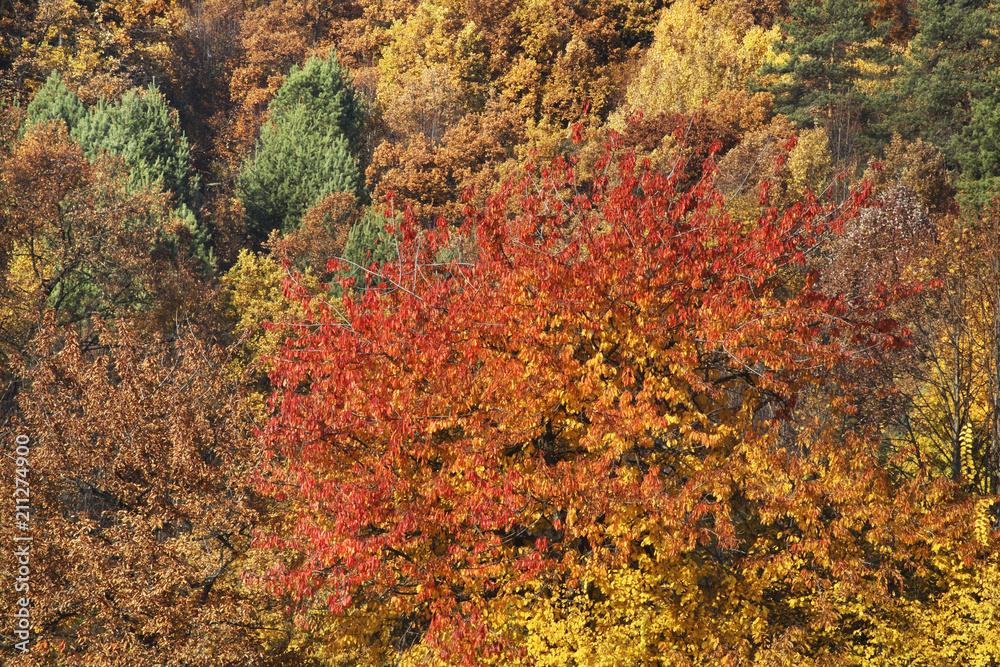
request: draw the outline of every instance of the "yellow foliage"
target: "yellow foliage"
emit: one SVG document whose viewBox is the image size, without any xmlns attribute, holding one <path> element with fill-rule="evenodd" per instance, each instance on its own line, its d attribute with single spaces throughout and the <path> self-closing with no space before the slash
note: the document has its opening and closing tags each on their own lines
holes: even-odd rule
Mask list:
<svg viewBox="0 0 1000 667">
<path fill-rule="evenodd" d="M 570 27 L 566 17 L 560 13 L 558 4 L 542 0 L 522 0 L 516 4 L 511 20 L 521 27 L 520 50 L 508 71 L 502 75 L 499 83 L 505 97 L 519 105 L 528 116 L 533 116 L 543 107 L 542 100 L 551 73 L 552 65 L 557 59 L 567 43 Z"/>
<path fill-rule="evenodd" d="M 180 65 L 178 57 L 171 49 L 171 43 L 181 35 L 185 27 L 184 11 L 175 0 L 105 0 L 95 5 L 68 0 L 52 0 L 39 4 L 35 31 L 21 46 L 22 57 L 31 59 L 36 70 L 46 74 L 54 70 L 59 70 L 70 87 L 76 89 L 85 102 L 95 101 L 99 97 L 114 97 L 142 80 L 177 76 Z"/>
<path fill-rule="evenodd" d="M 937 564 L 943 575 L 944 591 L 926 601 L 915 600 L 905 605 L 894 622 L 876 624 L 874 635 L 857 657 L 855 664 L 861 667 L 935 667 L 943 665 L 960 665 L 964 667 L 989 667 L 1000 664 L 1000 569 L 997 554 L 968 568 L 955 556 L 940 556 Z"/>
<path fill-rule="evenodd" d="M 862 613 L 866 606 L 832 590 L 827 600 L 795 590 L 789 583 L 808 562 L 787 553 L 774 552 L 763 567 L 730 570 L 691 555 L 642 555 L 630 564 L 603 572 L 593 568 L 594 579 L 544 587 L 525 597 L 525 604 L 510 620 L 524 631 L 525 664 L 547 667 L 584 664 L 590 667 L 617 667 L 623 665 L 667 665 L 682 667 L 722 664 L 789 665 L 834 665 L 821 637 L 838 632 L 835 626 L 810 628 L 810 616 L 817 616 L 820 605 L 832 603 L 841 617 Z M 651 547 L 667 537 L 653 532 L 643 542 Z M 779 642 L 771 640 L 776 626 L 789 627 Z M 762 540 L 772 549 L 781 538 Z"/>
<path fill-rule="evenodd" d="M 996 380 L 995 349 L 996 284 L 994 232 L 985 227 L 978 229 L 941 230 L 937 246 L 927 259 L 912 268 L 913 279 L 928 281 L 940 279 L 943 284 L 927 293 L 923 322 L 917 323 L 924 331 L 922 363 L 901 374 L 900 386 L 910 385 L 911 402 L 905 430 L 895 435 L 904 439 L 899 451 L 912 451 L 918 458 L 911 465 L 929 467 L 931 473 L 950 478 L 975 494 L 991 492 L 989 466 L 990 428 L 994 407 L 990 391 Z"/>
<path fill-rule="evenodd" d="M 522 0 L 516 7 L 513 18 L 519 25 L 524 26 L 524 34 L 520 41 L 520 46 L 526 56 L 540 62 L 547 62 L 553 60 L 563 48 L 567 26 L 557 10 L 556 4 L 545 0 Z"/>
<path fill-rule="evenodd" d="M 974 434 L 972 424 L 970 423 L 963 428 L 960 439 L 962 464 L 963 473 L 966 477 L 970 477 L 974 474 L 973 453 Z"/>
<path fill-rule="evenodd" d="M 446 128 L 440 127 L 436 137 L 432 137 L 433 132 L 424 126 L 429 122 L 446 124 L 456 121 L 463 111 L 478 106 L 482 96 L 482 81 L 486 64 L 478 28 L 475 23 L 465 19 L 458 4 L 447 0 L 425 0 L 406 21 L 396 21 L 390 31 L 391 42 L 384 50 L 378 65 L 377 98 L 387 114 L 387 120 L 397 131 L 408 132 L 421 131 L 430 138 L 440 138 Z"/>
<path fill-rule="evenodd" d="M 969 396 L 965 391 L 953 396 L 949 394 L 948 383 L 955 380 L 955 367 L 943 353 L 931 377 L 916 391 L 909 419 L 910 437 L 935 474 L 946 477 L 953 477 L 953 438 L 958 435 L 959 455 L 957 464 L 967 483 L 971 483 L 975 475 L 973 452 L 975 440 L 975 424 L 982 423 L 986 416 L 985 400 L 980 383 L 981 378 L 976 375 L 968 376 L 965 368 L 958 371 L 969 384 L 965 389 L 972 390 Z M 968 410 L 969 421 L 958 434 L 952 433 L 952 423 L 956 415 Z M 946 352 L 949 342 L 943 341 L 937 353 Z M 918 463 L 914 460 L 907 472 L 915 472 Z M 962 347 L 968 346 L 968 341 L 961 341 Z"/>
<path fill-rule="evenodd" d="M 790 151 L 788 161 L 790 194 L 794 197 L 798 197 L 806 188 L 810 189 L 814 194 L 819 195 L 825 190 L 833 171 L 833 163 L 826 131 L 823 127 L 801 131 L 797 145 Z"/>
<path fill-rule="evenodd" d="M 995 501 L 988 498 L 980 498 L 975 501 L 974 514 L 974 536 L 977 544 L 981 546 L 987 546 L 989 542 L 989 536 L 991 525 L 991 509 Z"/>
<path fill-rule="evenodd" d="M 578 145 L 573 144 L 570 127 L 548 118 L 536 122 L 529 118 L 525 122 L 526 142 L 514 147 L 514 156 L 503 165 L 500 172 L 501 177 L 507 177 L 519 174 L 522 167 L 526 162 L 544 163 L 556 157 L 575 152 L 579 160 L 576 168 L 579 178 L 589 178 L 591 168 L 600 156 L 601 144 L 603 137 L 602 128 L 593 123 L 584 123 L 582 142 Z"/>
<path fill-rule="evenodd" d="M 224 294 L 223 298 L 229 315 L 236 323 L 234 329 L 243 339 L 244 356 L 235 360 L 233 370 L 239 374 L 254 366 L 265 373 L 274 366 L 270 360 L 290 333 L 280 329 L 269 331 L 262 325 L 268 322 L 277 324 L 290 323 L 303 316 L 302 306 L 284 297 L 282 283 L 286 274 L 281 265 L 272 257 L 259 255 L 247 250 L 241 250 L 236 263 L 223 277 Z M 319 289 L 319 283 L 310 273 L 298 278 L 303 285 L 314 292 Z M 257 397 L 257 407 L 263 410 L 263 394 Z"/>
<path fill-rule="evenodd" d="M 719 187 L 727 199 L 726 210 L 733 217 L 749 225 L 754 225 L 763 212 L 759 200 L 759 184 L 767 179 L 772 185 L 768 195 L 772 205 L 790 205 L 801 198 L 802 190 L 796 191 L 790 187 L 790 166 L 787 159 L 776 176 L 774 172 L 776 162 L 785 152 L 783 147 L 789 138 L 798 135 L 784 116 L 776 116 L 769 126 L 755 132 L 745 135 L 741 143 L 727 153 L 719 162 Z M 800 160 L 806 156 L 805 152 L 800 152 Z"/>
<path fill-rule="evenodd" d="M 630 106 L 652 113 L 664 111 L 689 112 L 697 109 L 704 99 L 711 99 L 721 91 L 743 89 L 746 78 L 759 69 L 770 51 L 771 44 L 779 37 L 779 28 L 766 30 L 758 26 L 741 27 L 725 3 L 715 4 L 705 12 L 695 0 L 679 0 L 665 10 L 655 32 L 654 41 L 646 56 L 646 62 L 626 93 Z"/>
<path fill-rule="evenodd" d="M 858 58 L 853 63 L 861 75 L 855 82 L 858 89 L 863 95 L 874 96 L 887 92 L 891 90 L 893 67 L 886 63 L 878 63 Z M 896 45 L 891 49 L 901 58 L 905 58 L 905 52 Z M 878 45 L 869 42 L 866 47 Z"/>
<path fill-rule="evenodd" d="M 43 284 L 55 275 L 56 267 L 49 261 L 40 261 L 39 257 L 32 258 L 32 253 L 21 243 L 14 241 L 10 259 L 3 276 L 3 296 L 0 300 L 0 320 L 7 331 L 16 332 L 13 337 L 18 338 L 33 325 L 35 309 L 35 301 Z M 43 242 L 34 244 L 36 253 L 42 251 Z"/>
</svg>

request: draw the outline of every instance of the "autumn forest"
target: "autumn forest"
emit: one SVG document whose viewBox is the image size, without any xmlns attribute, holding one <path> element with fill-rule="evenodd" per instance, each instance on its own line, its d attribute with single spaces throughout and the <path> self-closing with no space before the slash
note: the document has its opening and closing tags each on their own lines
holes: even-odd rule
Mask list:
<svg viewBox="0 0 1000 667">
<path fill-rule="evenodd" d="M 0 0 L 0 540 L 0 663 L 28 667 L 534 666 L 541 667 L 1000 666 L 1000 10 L 975 0 Z"/>
</svg>

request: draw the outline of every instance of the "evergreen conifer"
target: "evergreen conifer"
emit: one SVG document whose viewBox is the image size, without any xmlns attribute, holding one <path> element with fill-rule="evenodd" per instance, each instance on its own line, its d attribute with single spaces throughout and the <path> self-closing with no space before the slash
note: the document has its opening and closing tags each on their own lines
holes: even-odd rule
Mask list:
<svg viewBox="0 0 1000 667">
<path fill-rule="evenodd" d="M 138 190 L 159 182 L 164 191 L 172 192 L 180 204 L 192 205 L 197 191 L 197 176 L 191 173 L 190 148 L 186 137 L 180 128 L 177 116 L 154 84 L 142 92 L 133 89 L 114 104 L 102 100 L 81 119 L 72 134 L 87 157 L 93 159 L 103 152 L 122 157 L 129 171 L 131 188 Z"/>
<path fill-rule="evenodd" d="M 287 79 L 278 91 L 267 109 L 271 121 L 280 124 L 296 114 L 298 105 L 304 106 L 306 117 L 309 121 L 308 131 L 323 135 L 328 127 L 336 127 L 347 141 L 352 152 L 357 152 L 360 146 L 365 118 L 363 99 L 350 83 L 347 70 L 339 65 L 335 51 L 331 51 L 328 58 L 311 57 L 303 67 L 294 66 Z"/>
<path fill-rule="evenodd" d="M 64 120 L 70 133 L 74 130 L 78 123 L 86 115 L 86 110 L 76 94 L 65 86 L 59 73 L 54 70 L 50 75 L 43 86 L 38 90 L 26 109 L 26 126 L 53 120 Z"/>
<path fill-rule="evenodd" d="M 763 67 L 762 74 L 791 75 L 768 87 L 775 96 L 775 111 L 786 115 L 800 127 L 808 127 L 819 121 L 828 126 L 839 112 L 838 106 L 851 105 L 853 113 L 869 116 L 879 102 L 876 98 L 861 91 L 857 83 L 868 76 L 863 69 L 863 63 L 886 63 L 891 55 L 882 42 L 890 25 L 872 22 L 874 6 L 867 0 L 794 0 L 789 7 L 791 18 L 782 25 L 788 37 L 778 48 L 784 51 L 782 59 Z"/>
<path fill-rule="evenodd" d="M 256 153 L 245 165 L 237 183 L 237 193 L 245 205 L 250 231 L 257 243 L 261 243 L 274 228 L 287 232 L 296 228 L 307 210 L 331 192 L 349 192 L 361 194 L 360 168 L 352 153 L 360 143 L 364 116 L 362 100 L 349 83 L 346 70 L 339 66 L 335 55 L 332 51 L 328 59 L 311 58 L 302 69 L 295 67 L 269 106 L 269 122 L 262 130 Z"/>
<path fill-rule="evenodd" d="M 886 119 L 886 127 L 909 140 L 920 138 L 939 147 L 947 157 L 952 167 L 961 167 L 962 175 L 959 185 L 967 203 L 978 206 L 988 202 L 1000 174 L 1000 147 L 997 134 L 997 123 L 1000 118 L 1000 81 L 994 72 L 1000 64 L 1000 17 L 992 4 L 983 0 L 918 0 L 919 32 L 912 41 L 909 56 L 896 83 L 896 101 Z"/>
<path fill-rule="evenodd" d="M 363 215 L 351 228 L 343 253 L 343 258 L 352 264 L 354 275 L 367 274 L 361 268 L 368 269 L 374 262 L 381 266 L 396 259 L 398 249 L 393 236 L 387 229 L 390 221 L 379 204 L 366 207 Z M 363 278 L 358 284 L 364 284 Z"/>
<path fill-rule="evenodd" d="M 991 4 L 982 0 L 918 0 L 919 32 L 912 41 L 909 54 L 896 83 L 896 98 L 892 113 L 887 116 L 887 124 L 905 139 L 912 140 L 919 137 L 938 146 L 954 161 L 969 148 L 968 138 L 963 138 L 963 130 L 970 122 L 975 101 L 997 98 L 989 74 L 998 66 L 1000 18 Z"/>
<path fill-rule="evenodd" d="M 133 90 L 127 93 L 117 102 L 101 101 L 80 118 L 72 132 L 84 155 L 93 160 L 104 154 L 121 157 L 129 173 L 128 188 L 134 191 L 157 187 L 173 194 L 178 204 L 172 213 L 184 222 L 190 232 L 188 253 L 205 272 L 211 272 L 214 266 L 209 229 L 197 221 L 192 209 L 198 188 L 198 176 L 192 173 L 189 144 L 179 125 L 177 115 L 154 84 L 143 91 Z M 168 233 L 159 240 L 174 249 L 177 239 Z"/>
</svg>

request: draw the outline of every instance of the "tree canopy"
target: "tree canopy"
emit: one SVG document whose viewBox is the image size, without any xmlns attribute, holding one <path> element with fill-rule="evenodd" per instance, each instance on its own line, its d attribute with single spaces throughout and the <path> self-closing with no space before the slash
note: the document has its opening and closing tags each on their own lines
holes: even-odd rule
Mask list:
<svg viewBox="0 0 1000 667">
<path fill-rule="evenodd" d="M 977 0 L 263 0 L 5 0 L 0 3 L 0 418 L 8 494 L 0 518 L 20 547 L 1 551 L 0 605 L 17 613 L 0 636 L 0 663 L 24 667 L 320 667 L 615 667 L 638 665 L 768 667 L 1000 666 L 1000 501 L 1000 122 L 996 8 Z"/>
</svg>

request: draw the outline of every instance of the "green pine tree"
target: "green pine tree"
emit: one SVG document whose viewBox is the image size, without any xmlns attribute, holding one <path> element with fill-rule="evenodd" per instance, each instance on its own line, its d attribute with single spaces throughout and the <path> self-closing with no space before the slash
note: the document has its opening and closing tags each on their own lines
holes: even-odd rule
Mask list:
<svg viewBox="0 0 1000 667">
<path fill-rule="evenodd" d="M 296 228 L 307 210 L 331 192 L 351 192 L 361 195 L 360 167 L 353 155 L 361 141 L 361 129 L 364 123 L 364 109 L 361 97 L 350 85 L 346 71 L 337 62 L 332 51 L 328 59 L 311 58 L 302 69 L 295 67 L 269 106 L 269 123 L 263 128 L 255 154 L 244 166 L 237 183 L 237 193 L 245 206 L 251 234 L 258 243 L 266 239 L 271 230 L 291 231 Z"/>
<path fill-rule="evenodd" d="M 956 158 L 960 166 L 960 174 L 957 184 L 959 191 L 958 199 L 965 209 L 971 211 L 984 208 L 1000 193 L 1000 99 L 995 95 L 985 99 L 972 101 L 971 117 L 967 126 L 963 129 L 961 139 L 952 144 L 961 148 Z"/>
<path fill-rule="evenodd" d="M 907 140 L 920 138 L 941 148 L 947 156 L 957 161 L 960 154 L 970 148 L 962 130 L 971 122 L 974 101 L 997 97 L 989 76 L 998 65 L 1000 17 L 991 3 L 980 0 L 918 0 L 919 31 L 911 43 L 909 55 L 896 82 L 896 97 L 892 113 L 887 115 L 887 126 Z"/>
<path fill-rule="evenodd" d="M 180 128 L 176 112 L 170 108 L 155 84 L 141 92 L 134 90 L 127 93 L 116 103 L 101 101 L 78 123 L 72 135 L 88 158 L 94 159 L 103 152 L 123 158 L 130 175 L 129 187 L 138 190 L 158 183 L 165 191 L 173 193 L 180 204 L 193 205 L 198 186 L 198 177 L 192 171 L 189 145 L 186 137 Z"/>
<path fill-rule="evenodd" d="M 347 140 L 351 151 L 358 152 L 362 139 L 362 132 L 365 121 L 365 111 L 363 99 L 350 83 L 348 71 L 339 65 L 335 51 L 331 50 L 327 59 L 312 57 L 302 67 L 294 66 L 287 79 L 275 95 L 268 108 L 269 119 L 278 124 L 296 113 L 298 105 L 304 105 L 310 124 L 309 131 L 323 135 L 328 127 L 335 126 Z"/>
<path fill-rule="evenodd" d="M 68 129 L 71 133 L 86 113 L 86 109 L 75 93 L 66 88 L 59 73 L 54 70 L 50 75 L 43 86 L 38 90 L 26 109 L 27 118 L 25 127 L 52 120 L 63 120 L 66 124 Z"/>
<path fill-rule="evenodd" d="M 193 211 L 182 203 L 173 213 L 185 223 L 189 237 L 187 241 L 187 253 L 195 262 L 204 274 L 209 275 L 213 273 L 216 267 L 215 257 L 211 244 L 211 235 L 207 228 L 198 221 Z M 176 245 L 177 239 L 171 236 L 165 240 L 172 245 Z"/>
<path fill-rule="evenodd" d="M 178 204 L 172 214 L 185 222 L 191 234 L 187 252 L 207 274 L 214 268 L 209 230 L 197 220 L 192 210 L 198 190 L 198 176 L 193 172 L 188 141 L 180 127 L 177 115 L 154 84 L 143 91 L 133 90 L 114 103 L 102 100 L 80 119 L 72 133 L 85 155 L 92 160 L 104 154 L 121 157 L 129 172 L 129 189 L 136 191 L 156 186 L 173 194 Z M 177 240 L 167 235 L 159 241 L 174 249 Z"/>
<path fill-rule="evenodd" d="M 1000 174 L 1000 156 L 998 149 L 997 124 L 1000 120 L 1000 81 L 994 72 L 1000 64 L 1000 15 L 991 3 L 980 0 L 918 0 L 919 31 L 911 43 L 910 53 L 896 82 L 897 98 L 885 120 L 886 127 L 909 140 L 920 138 L 939 147 L 953 166 L 962 168 L 958 186 L 964 193 L 960 198 L 967 204 L 978 206 L 988 202 Z"/>
<path fill-rule="evenodd" d="M 761 71 L 763 75 L 790 75 L 790 80 L 776 83 L 767 88 L 775 95 L 775 111 L 786 115 L 800 127 L 812 126 L 818 122 L 828 127 L 836 122 L 846 104 L 859 122 L 865 122 L 877 107 L 879 100 L 861 91 L 857 83 L 871 75 L 862 70 L 862 62 L 888 64 L 890 53 L 883 43 L 889 24 L 874 24 L 871 19 L 874 7 L 869 0 L 794 0 L 789 7 L 790 19 L 782 24 L 787 37 L 778 47 L 785 55 L 782 64 L 770 64 Z"/>
</svg>

